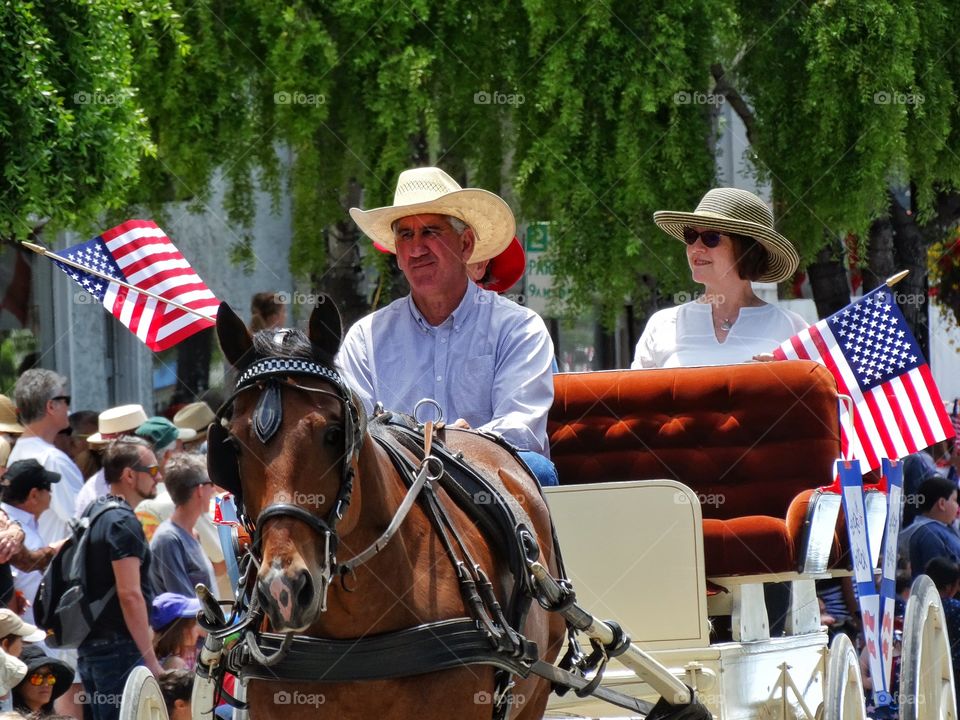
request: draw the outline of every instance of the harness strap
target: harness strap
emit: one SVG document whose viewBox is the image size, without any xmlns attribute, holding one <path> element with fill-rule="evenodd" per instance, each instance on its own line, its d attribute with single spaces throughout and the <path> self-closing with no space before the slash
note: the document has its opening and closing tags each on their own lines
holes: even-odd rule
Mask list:
<svg viewBox="0 0 960 720">
<path fill-rule="evenodd" d="M 353 572 L 356 568 L 368 561 L 386 546 L 402 524 L 427 481 L 438 479 L 439 473 L 435 469 L 431 473 L 431 458 L 427 457 L 422 463 L 414 482 L 409 488 L 407 493 L 387 528 L 376 541 L 356 556 L 340 564 L 337 571 L 342 575 Z M 378 442 L 382 444 L 382 440 L 377 438 Z"/>
<path fill-rule="evenodd" d="M 522 659 L 509 657 L 492 649 L 483 635 L 477 632 L 476 621 L 467 617 L 425 624 L 407 629 L 364 638 L 339 640 L 311 638 L 299 635 L 293 638 L 283 659 L 269 668 L 254 662 L 244 642 L 231 649 L 226 661 L 229 670 L 238 674 L 242 679 L 275 680 L 279 677 L 287 681 L 312 682 L 345 682 L 392 679 L 477 664 L 491 665 L 525 677 L 529 675 L 531 665 L 535 657 Z M 257 641 L 264 652 L 272 654 L 281 649 L 285 636 L 273 633 L 261 633 Z M 535 643 L 530 643 L 533 653 L 538 652 Z"/>
<path fill-rule="evenodd" d="M 476 629 L 475 622 L 467 617 L 422 625 L 404 630 L 359 639 L 333 640 L 294 635 L 285 658 L 269 668 L 251 662 L 245 644 L 238 644 L 228 654 L 225 663 L 227 669 L 237 674 L 244 681 L 252 679 L 274 681 L 278 678 L 293 682 L 314 683 L 337 683 L 368 680 L 387 680 L 478 664 L 488 665 L 525 678 L 534 674 L 561 685 L 580 691 L 590 685 L 587 680 L 540 660 L 528 665 L 493 651 Z M 601 686 L 592 691 L 593 696 L 641 715 L 648 715 L 655 705 Z M 276 653 L 284 643 L 286 636 L 273 633 L 262 633 L 259 638 L 260 647 L 267 653 Z"/>
</svg>

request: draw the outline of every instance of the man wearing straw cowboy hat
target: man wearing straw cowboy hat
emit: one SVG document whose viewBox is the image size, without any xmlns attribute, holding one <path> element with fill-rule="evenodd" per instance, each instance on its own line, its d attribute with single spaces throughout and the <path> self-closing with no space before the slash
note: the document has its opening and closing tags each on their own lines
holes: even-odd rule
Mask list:
<svg viewBox="0 0 960 720">
<path fill-rule="evenodd" d="M 467 266 L 499 256 L 513 241 L 516 221 L 508 205 L 499 196 L 481 189 L 463 188 L 441 169 L 427 167 L 403 171 L 398 180 L 393 205 L 365 211 L 354 207 L 349 212 L 362 231 L 376 244 L 397 256 L 397 263 L 410 285 L 410 294 L 358 321 L 347 333 L 337 363 L 370 412 L 378 401 L 390 410 L 411 413 L 420 399 L 433 398 L 452 425 L 496 432 L 518 448 L 542 485 L 556 484 L 556 471 L 546 457 L 550 453 L 546 435 L 547 413 L 553 401 L 552 363 L 553 345 L 542 319 L 537 314 L 469 281 Z"/>
</svg>

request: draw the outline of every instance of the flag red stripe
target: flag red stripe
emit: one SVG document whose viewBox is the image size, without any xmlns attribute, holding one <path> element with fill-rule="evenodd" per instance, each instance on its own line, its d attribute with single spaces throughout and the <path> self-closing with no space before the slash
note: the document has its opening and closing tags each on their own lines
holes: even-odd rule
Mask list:
<svg viewBox="0 0 960 720">
<path fill-rule="evenodd" d="M 918 392 L 909 373 L 901 376 L 901 381 L 908 396 L 911 404 L 916 410 L 916 417 L 921 429 L 925 443 L 924 447 L 934 444 L 936 440 L 933 432 L 923 408 Z"/>
<path fill-rule="evenodd" d="M 799 359 L 811 359 L 806 350 L 806 349 L 800 340 L 798 336 L 794 335 L 796 336 L 791 337 L 790 340 L 795 352 Z"/>
<path fill-rule="evenodd" d="M 131 219 L 101 234 L 101 237 L 105 243 L 113 240 L 119 236 L 134 229 L 141 228 L 155 228 L 159 229 L 157 225 L 152 221 L 148 220 L 143 220 Z"/>
<path fill-rule="evenodd" d="M 146 344 L 153 349 L 156 345 L 156 341 L 157 335 L 165 320 L 165 315 L 164 311 L 169 308 L 164 303 L 158 302 L 155 308 L 151 323 L 147 333 Z"/>
<path fill-rule="evenodd" d="M 856 400 L 856 395 L 850 391 L 836 363 L 819 330 L 820 323 L 808 328 L 811 338 L 820 355 L 820 360 L 832 374 L 836 380 L 839 392 Z M 879 460 L 872 446 L 864 424 L 864 419 L 857 410 L 855 401 L 854 413 L 851 419 L 860 444 L 867 456 L 865 459 L 871 468 L 879 467 Z M 843 449 L 845 455 L 850 445 Z"/>
<path fill-rule="evenodd" d="M 954 432 L 953 426 L 948 416 L 944 407 L 934 380 L 928 365 L 923 363 L 918 369 L 923 380 L 926 391 L 932 400 L 940 427 L 945 434 L 944 439 L 952 437 Z"/>
<path fill-rule="evenodd" d="M 902 404 L 897 396 L 892 384 L 888 382 L 881 385 L 873 390 L 878 393 L 882 392 L 886 398 L 896 422 L 900 434 L 910 454 L 922 448 L 917 446 L 913 437 L 913 433 L 902 411 Z M 922 415 L 922 408 L 915 404 L 911 404 L 915 415 Z M 899 453 L 887 457 L 892 458 L 899 457 Z M 893 437 L 891 434 L 891 442 L 893 442 Z"/>
<path fill-rule="evenodd" d="M 894 458 L 898 456 L 885 421 L 872 390 L 864 393 L 864 399 L 869 409 L 870 414 L 872 417 L 872 423 L 880 437 L 881 442 L 883 446 L 882 450 L 888 458 Z M 875 468 L 871 463 L 871 469 Z"/>
<path fill-rule="evenodd" d="M 779 345 L 772 353 L 775 359 L 783 361 L 787 359 L 786 355 L 782 349 Z"/>
<path fill-rule="evenodd" d="M 170 250 L 154 252 L 127 265 L 123 265 L 118 262 L 124 275 L 129 277 L 145 269 L 148 269 L 156 263 L 167 261 L 182 261 L 186 263 L 185 259 L 174 247 Z M 188 267 L 184 268 L 166 269 L 157 274 L 171 273 L 194 272 Z"/>
</svg>

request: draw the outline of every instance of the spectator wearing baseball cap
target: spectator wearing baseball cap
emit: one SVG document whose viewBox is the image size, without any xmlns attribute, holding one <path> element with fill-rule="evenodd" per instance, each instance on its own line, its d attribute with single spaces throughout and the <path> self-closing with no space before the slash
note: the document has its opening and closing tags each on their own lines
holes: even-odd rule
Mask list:
<svg viewBox="0 0 960 720">
<path fill-rule="evenodd" d="M 149 418 L 135 430 L 135 434 L 151 443 L 162 468 L 165 464 L 167 459 L 173 452 L 178 451 L 178 440 L 191 439 L 195 438 L 195 432 L 178 429 L 170 420 L 161 416 L 155 416 Z"/>
<path fill-rule="evenodd" d="M 152 604 L 151 625 L 155 632 L 154 645 L 156 655 L 162 667 L 166 670 L 177 669 L 191 670 L 195 668 L 198 643 L 205 635 L 197 622 L 197 616 L 201 608 L 199 599 L 165 591 L 155 597 Z"/>
<path fill-rule="evenodd" d="M 40 533 L 39 518 L 51 506 L 53 485 L 61 481 L 61 474 L 47 470 L 35 458 L 13 462 L 2 477 L 2 509 L 11 519 L 19 523 L 25 534 L 23 545 L 29 550 L 36 551 L 49 547 Z M 24 613 L 27 622 L 33 622 L 33 603 L 42 578 L 42 572 L 37 569 L 24 570 L 14 569 L 14 588 L 21 592 L 30 604 Z M 51 546 L 48 551 L 50 558 L 56 552 Z"/>
<path fill-rule="evenodd" d="M 4 608 L 0 610 L 0 709 L 11 710 L 13 706 L 9 692 L 27 675 L 27 667 L 19 658 L 24 648 L 24 642 L 36 643 L 45 639 L 46 634 L 36 626 L 26 623 L 10 609 Z"/>
<path fill-rule="evenodd" d="M 0 650 L 0 710 L 7 711 L 12 710 L 12 699 L 10 691 L 27 675 L 27 666 L 18 658 Z M 18 718 L 22 716 L 15 714 Z M 4 715 L 0 717 L 6 716 L 6 711 Z"/>
</svg>

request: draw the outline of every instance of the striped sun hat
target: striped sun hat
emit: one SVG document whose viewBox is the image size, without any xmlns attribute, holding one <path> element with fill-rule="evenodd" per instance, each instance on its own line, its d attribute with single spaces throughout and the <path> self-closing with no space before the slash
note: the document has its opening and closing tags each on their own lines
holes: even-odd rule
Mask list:
<svg viewBox="0 0 960 720">
<path fill-rule="evenodd" d="M 734 188 L 716 188 L 706 192 L 694 212 L 662 211 L 654 212 L 654 221 L 665 232 L 682 241 L 685 227 L 700 227 L 726 233 L 732 233 L 752 237 L 766 249 L 769 258 L 767 271 L 759 278 L 758 282 L 779 282 L 792 276 L 799 265 L 799 258 L 796 250 L 790 241 L 775 231 L 772 213 L 761 199 L 752 193 Z"/>
</svg>

